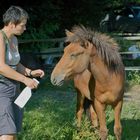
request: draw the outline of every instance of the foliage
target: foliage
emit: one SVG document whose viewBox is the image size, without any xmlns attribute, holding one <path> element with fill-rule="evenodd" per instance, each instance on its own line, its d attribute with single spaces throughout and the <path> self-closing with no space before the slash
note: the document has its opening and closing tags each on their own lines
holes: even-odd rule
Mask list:
<svg viewBox="0 0 140 140">
<path fill-rule="evenodd" d="M 55 32 L 58 36 L 62 36 L 64 35 L 62 31 L 67 28 L 72 28 L 70 27 L 76 24 L 83 24 L 87 26 L 91 26 L 97 28 L 99 27 L 99 22 L 101 19 L 106 13 L 110 8 L 115 8 L 122 5 L 133 2 L 140 2 L 140 0 L 112 0 L 99 0 L 101 1 L 93 0 L 76 0 L 78 1 L 72 0 L 46 0 L 34 1 L 30 0 L 21 2 L 22 1 L 17 1 L 1 0 L 0 6 L 1 6 L 0 12 L 1 14 L 5 12 L 5 8 L 6 9 L 11 5 L 18 5 L 26 9 L 30 16 L 29 26 L 30 30 L 36 28 L 37 30 L 41 28 L 44 29 L 44 26 L 51 25 L 49 24 L 56 25 L 56 23 L 59 28 L 60 29 L 56 30 L 61 32 Z"/>
<path fill-rule="evenodd" d="M 31 52 L 33 52 L 34 49 L 34 52 L 40 52 L 40 49 L 46 48 L 44 49 L 54 47 L 55 43 L 56 42 L 47 42 L 46 44 L 46 41 L 38 42 L 41 40 L 46 40 L 50 38 L 49 34 L 50 35 L 53 35 L 56 30 L 58 29 L 58 25 L 46 24 L 48 25 L 44 26 L 38 30 L 35 28 L 31 27 L 29 32 L 25 33 L 24 34 L 24 35 L 19 38 L 22 42 L 22 40 L 25 41 L 25 43 L 23 43 L 21 48 L 20 49 L 21 52 L 25 51 L 28 52 L 26 51 Z M 27 45 L 26 40 L 27 42 L 28 40 L 32 40 L 32 41 L 29 45 L 29 42 Z M 28 47 L 24 47 L 24 46 L 28 46 L 26 45 L 31 46 L 27 48 Z"/>
<path fill-rule="evenodd" d="M 128 81 L 131 85 L 140 84 L 140 72 L 138 71 L 131 72 L 133 71 L 127 73 L 127 77 Z"/>
<path fill-rule="evenodd" d="M 45 2 L 41 0 L 39 3 L 35 2 L 32 6 L 33 7 L 26 7 L 26 9 L 29 14 L 30 18 L 27 25 L 27 31 L 20 37 L 21 41 L 22 39 L 26 40 L 31 39 L 29 40 L 34 40 L 35 43 L 30 43 L 30 48 L 25 48 L 24 51 L 26 50 L 31 51 L 33 50 L 38 52 L 40 49 L 41 48 L 48 48 L 53 46 L 55 44 L 51 43 L 47 43 L 46 45 L 46 42 L 38 42 L 39 39 L 43 40 L 43 39 L 45 40 L 53 37 L 54 39 L 55 33 L 59 27 L 59 8 L 50 0 L 49 0 L 44 3 Z M 39 4 L 40 8 L 38 6 Z"/>
</svg>

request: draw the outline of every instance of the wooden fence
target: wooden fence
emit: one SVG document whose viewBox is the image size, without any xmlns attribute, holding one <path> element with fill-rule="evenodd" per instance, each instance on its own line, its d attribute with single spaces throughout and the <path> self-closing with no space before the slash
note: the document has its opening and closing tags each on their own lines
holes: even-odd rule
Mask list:
<svg viewBox="0 0 140 140">
<path fill-rule="evenodd" d="M 64 46 L 64 42 L 65 38 L 63 36 L 63 38 L 47 39 L 31 40 L 21 40 L 18 42 L 22 44 L 25 43 L 23 44 L 28 43 L 46 43 L 50 42 L 55 43 L 53 42 L 58 43 L 59 43 L 59 46 L 56 48 L 50 48 L 46 49 L 45 53 L 44 51 L 42 52 L 34 53 L 34 55 L 38 55 L 48 57 L 50 56 L 55 57 L 59 57 L 57 56 L 61 57 L 63 53 Z M 140 35 L 130 36 L 121 36 L 117 35 L 116 38 L 118 40 L 125 40 L 136 41 L 140 41 Z M 140 70 L 140 66 L 128 66 L 124 68 L 126 69 L 124 70 L 129 71 L 136 70 Z M 121 55 L 124 56 L 122 55 L 136 54 L 140 54 L 140 51 L 136 52 L 120 52 Z"/>
</svg>

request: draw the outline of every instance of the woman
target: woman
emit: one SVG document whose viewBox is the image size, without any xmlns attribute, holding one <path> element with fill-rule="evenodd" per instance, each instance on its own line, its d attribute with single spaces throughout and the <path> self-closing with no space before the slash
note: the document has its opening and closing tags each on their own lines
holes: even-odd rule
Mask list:
<svg viewBox="0 0 140 140">
<path fill-rule="evenodd" d="M 5 13 L 3 16 L 4 27 L 0 30 L 0 140 L 15 140 L 16 138 L 16 134 L 21 130 L 22 116 L 22 109 L 18 108 L 14 103 L 15 98 L 18 96 L 19 90 L 19 84 L 20 82 L 24 84 L 32 89 L 37 88 L 38 84 L 36 81 L 31 78 L 29 78 L 30 76 L 37 77 L 43 77 L 45 72 L 39 69 L 35 70 L 32 70 L 23 66 L 20 62 L 20 56 L 18 50 L 18 43 L 17 39 L 15 35 L 21 35 L 26 29 L 26 25 L 28 17 L 28 15 L 26 11 L 19 7 L 15 6 L 11 6 Z"/>
</svg>

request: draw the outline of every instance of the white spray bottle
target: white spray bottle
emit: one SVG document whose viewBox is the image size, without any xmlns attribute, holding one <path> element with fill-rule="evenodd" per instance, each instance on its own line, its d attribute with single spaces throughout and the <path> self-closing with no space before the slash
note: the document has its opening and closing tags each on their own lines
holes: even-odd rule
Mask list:
<svg viewBox="0 0 140 140">
<path fill-rule="evenodd" d="M 23 108 L 28 101 L 31 97 L 32 96 L 32 92 L 30 88 L 29 87 L 25 87 L 20 94 L 16 99 L 16 100 L 13 102 L 21 108 Z M 33 78 L 33 80 L 35 80 L 39 85 L 39 81 L 37 79 Z"/>
</svg>

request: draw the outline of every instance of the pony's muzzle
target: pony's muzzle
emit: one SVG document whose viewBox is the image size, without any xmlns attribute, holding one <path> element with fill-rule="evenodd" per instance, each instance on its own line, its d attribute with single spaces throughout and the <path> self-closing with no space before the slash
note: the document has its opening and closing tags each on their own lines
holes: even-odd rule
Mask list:
<svg viewBox="0 0 140 140">
<path fill-rule="evenodd" d="M 58 76 L 51 75 L 51 83 L 54 85 L 58 86 L 62 86 L 64 82 L 64 78 L 65 78 L 64 74 L 59 74 L 61 75 L 56 75 Z"/>
</svg>

